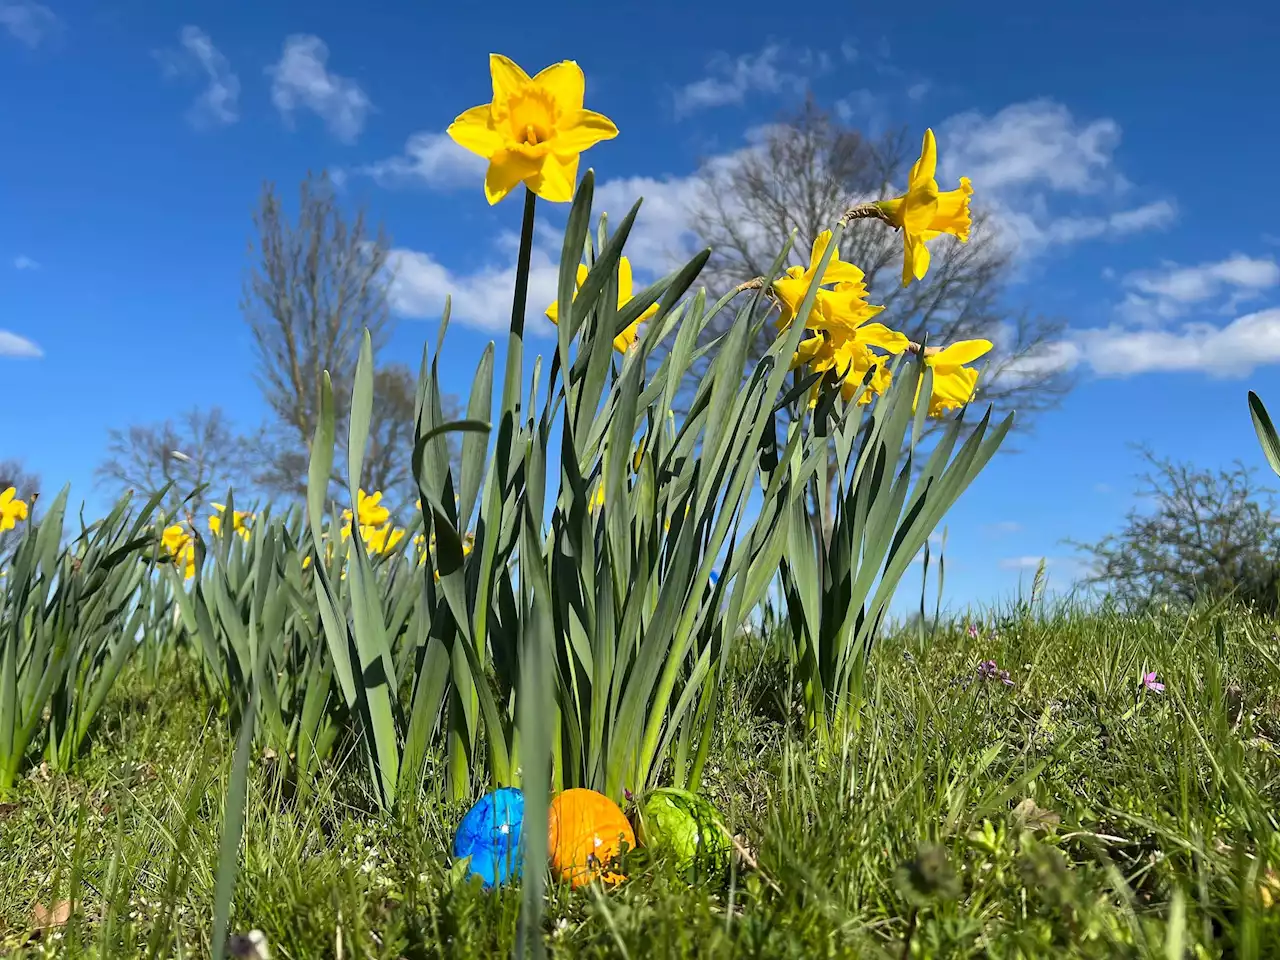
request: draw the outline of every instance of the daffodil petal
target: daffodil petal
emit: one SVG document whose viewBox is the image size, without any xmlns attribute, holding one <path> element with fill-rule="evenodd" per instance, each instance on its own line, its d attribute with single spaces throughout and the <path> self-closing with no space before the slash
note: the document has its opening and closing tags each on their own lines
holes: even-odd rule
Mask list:
<svg viewBox="0 0 1280 960">
<path fill-rule="evenodd" d="M 618 303 L 619 309 L 633 298 L 634 285 L 632 267 L 627 257 L 623 256 L 619 259 L 618 268 L 619 272 L 618 283 Z"/>
<path fill-rule="evenodd" d="M 455 143 L 471 152 L 487 158 L 503 148 L 503 138 L 493 125 L 491 105 L 485 104 L 470 109 L 459 115 L 445 131 Z"/>
<path fill-rule="evenodd" d="M 931 363 L 935 366 L 958 366 L 972 362 L 989 352 L 993 346 L 990 340 L 982 339 L 973 339 L 956 342 L 950 345 L 931 358 Z"/>
<path fill-rule="evenodd" d="M 527 180 L 529 187 L 536 195 L 549 202 L 562 203 L 572 201 L 579 160 L 576 154 L 571 157 L 561 157 L 553 154 L 547 156 L 542 163 L 540 171 Z"/>
<path fill-rule="evenodd" d="M 618 128 L 607 116 L 590 110 L 579 109 L 574 113 L 562 118 L 557 127 L 556 135 L 550 144 L 552 150 L 557 154 L 563 155 L 580 153 L 602 141 L 614 138 L 618 135 Z"/>
<path fill-rule="evenodd" d="M 537 177 L 539 166 L 538 161 L 519 151 L 502 150 L 491 159 L 485 181 L 485 193 L 489 203 L 495 204 L 505 197 L 519 184 Z"/>
<path fill-rule="evenodd" d="M 509 58 L 499 54 L 490 54 L 490 64 L 494 101 L 503 100 L 520 91 L 522 87 L 530 83 L 530 78 L 525 71 Z"/>
<path fill-rule="evenodd" d="M 575 61 L 567 60 L 549 66 L 540 71 L 533 79 L 533 83 L 541 87 L 552 96 L 563 113 L 571 113 L 582 110 L 584 99 L 585 78 L 580 67 Z"/>
</svg>

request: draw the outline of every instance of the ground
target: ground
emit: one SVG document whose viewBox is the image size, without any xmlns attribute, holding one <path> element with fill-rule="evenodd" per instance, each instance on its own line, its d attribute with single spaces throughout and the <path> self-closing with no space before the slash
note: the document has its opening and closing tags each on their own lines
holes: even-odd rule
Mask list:
<svg viewBox="0 0 1280 960">
<path fill-rule="evenodd" d="M 1143 617 L 1022 608 L 973 632 L 960 622 L 927 634 L 914 627 L 886 637 L 872 656 L 863 702 L 842 734 L 827 746 L 804 728 L 782 658 L 765 639 L 743 639 L 723 691 L 719 739 L 702 787 L 748 851 L 722 875 L 690 877 L 639 849 L 627 864 L 629 878 L 620 888 L 551 889 L 545 926 L 549 953 L 558 957 L 877 957 L 1055 956 L 1264 957 L 1280 953 L 1280 838 L 1277 834 L 1280 644 L 1270 622 L 1227 609 Z M 69 776 L 37 764 L 0 806 L 0 950 L 6 956 L 207 957 L 225 789 L 234 734 L 178 649 L 155 663 L 134 663 L 112 694 L 85 755 Z M 232 927 L 261 931 L 273 957 L 495 957 L 514 948 L 520 891 L 486 892 L 455 877 L 447 857 L 453 830 L 468 804 L 441 798 L 438 776 L 429 776 L 418 810 L 376 815 L 354 751 L 341 769 L 326 774 L 306 803 L 296 803 L 269 756 L 254 759 Z M 988 659 L 1007 672 L 1011 685 L 979 666 Z M 1163 692 L 1141 684 L 1152 670 Z"/>
</svg>

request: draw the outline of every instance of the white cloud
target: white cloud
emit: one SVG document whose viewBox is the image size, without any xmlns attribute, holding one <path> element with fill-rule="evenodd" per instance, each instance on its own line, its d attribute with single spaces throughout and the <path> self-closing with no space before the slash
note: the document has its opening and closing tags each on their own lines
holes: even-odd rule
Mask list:
<svg viewBox="0 0 1280 960">
<path fill-rule="evenodd" d="M 1033 556 L 1021 556 L 1017 557 L 1004 558 L 1000 560 L 1000 568 L 1008 570 L 1036 570 L 1043 561 L 1047 567 L 1052 565 L 1053 561 L 1047 557 Z"/>
<path fill-rule="evenodd" d="M 930 82 L 926 81 L 921 81 L 911 85 L 907 88 L 906 95 L 908 99 L 913 102 L 921 101 L 929 92 L 932 86 Z"/>
<path fill-rule="evenodd" d="M 509 329 L 515 273 L 514 262 L 506 266 L 488 266 L 469 274 L 453 273 L 428 253 L 399 248 L 391 250 L 387 264 L 394 272 L 390 293 L 391 307 L 400 315 L 411 318 L 439 319 L 447 296 L 451 297 L 451 320 L 494 332 Z M 537 319 L 557 295 L 558 265 L 542 250 L 535 247 L 531 263 L 526 316 L 527 326 L 536 332 L 540 323 L 549 326 L 549 321 Z"/>
<path fill-rule="evenodd" d="M 0 26 L 4 27 L 10 35 L 30 48 L 36 48 L 42 41 L 60 28 L 61 22 L 57 15 L 47 6 L 27 0 L 0 0 Z"/>
<path fill-rule="evenodd" d="M 207 82 L 205 88 L 188 111 L 187 117 L 193 126 L 227 125 L 238 121 L 238 99 L 240 91 L 240 82 L 237 75 L 232 71 L 228 60 L 216 47 L 207 33 L 195 25 L 185 25 L 179 35 L 181 50 L 162 51 L 156 54 L 167 77 L 202 76 Z"/>
<path fill-rule="evenodd" d="M 286 122 L 291 124 L 293 113 L 299 109 L 308 109 L 323 120 L 333 136 L 343 142 L 351 143 L 356 140 L 372 107 L 371 101 L 356 81 L 330 72 L 327 67 L 329 52 L 327 45 L 315 35 L 292 35 L 286 39 L 280 61 L 266 69 L 272 80 L 272 100 Z"/>
<path fill-rule="evenodd" d="M 28 256 L 24 255 L 18 255 L 13 262 L 13 267 L 20 271 L 36 270 L 40 268 L 40 263 Z"/>
<path fill-rule="evenodd" d="M 1156 324 L 1182 316 L 1193 307 L 1213 301 L 1222 301 L 1227 311 L 1280 285 L 1280 264 L 1269 258 L 1253 258 L 1237 253 L 1223 260 L 1192 266 L 1165 264 L 1157 270 L 1140 271 L 1127 276 L 1123 283 L 1130 291 L 1120 309 L 1129 319 L 1139 323 Z"/>
<path fill-rule="evenodd" d="M 1170 329 L 1138 328 L 1118 324 L 1103 328 L 1075 330 L 1064 340 L 1048 345 L 1045 356 L 1057 361 L 1056 370 L 1068 370 L 1084 365 L 1101 377 L 1123 377 L 1146 373 L 1204 373 L 1216 379 L 1238 379 L 1251 375 L 1257 368 L 1280 363 L 1280 308 L 1269 308 L 1242 316 L 1223 326 L 1200 322 L 1184 323 Z"/>
<path fill-rule="evenodd" d="M 473 185 L 482 180 L 487 167 L 487 161 L 457 145 L 447 134 L 422 131 L 410 136 L 402 154 L 358 168 L 357 172 L 370 176 L 381 186 L 391 186 L 417 181 L 429 187 L 440 189 L 469 184 Z"/>
<path fill-rule="evenodd" d="M 991 117 L 972 111 L 951 117 L 941 127 L 946 147 L 940 146 L 940 165 L 949 179 L 965 174 L 987 191 L 1000 191 L 1019 186 L 1048 186 L 1054 190 L 1088 195 L 1122 183 L 1112 167 L 1112 155 L 1121 135 L 1118 123 L 1107 118 L 1080 125 L 1065 106 L 1043 99 L 1010 105 Z"/>
<path fill-rule="evenodd" d="M 0 330 L 0 357 L 37 359 L 43 357 L 43 351 L 33 342 L 9 331 Z"/>
<path fill-rule="evenodd" d="M 1135 205 L 1121 205 L 1120 200 L 1132 187 L 1115 165 L 1113 154 L 1120 138 L 1120 126 L 1109 117 L 1088 122 L 1078 121 L 1066 106 L 1044 99 L 1009 105 L 991 117 L 972 111 L 953 116 L 938 126 L 940 172 L 945 185 L 963 175 L 971 178 L 975 191 L 975 204 L 991 211 L 1004 237 L 1024 255 L 1034 255 L 1052 246 L 1105 238 L 1116 239 L 1170 226 L 1178 215 L 1175 204 L 1160 197 Z M 1063 205 L 1085 202 L 1107 209 L 1082 212 L 1062 209 Z"/>
<path fill-rule="evenodd" d="M 808 67 L 811 73 L 826 72 L 830 67 L 830 58 L 807 50 L 791 55 L 776 43 L 770 43 L 759 51 L 734 58 L 722 53 L 715 56 L 710 62 L 707 76 L 678 90 L 675 95 L 675 111 L 678 116 L 684 116 L 700 110 L 729 105 L 742 105 L 749 93 L 802 93 L 807 79 L 779 64 L 785 61 Z"/>
</svg>

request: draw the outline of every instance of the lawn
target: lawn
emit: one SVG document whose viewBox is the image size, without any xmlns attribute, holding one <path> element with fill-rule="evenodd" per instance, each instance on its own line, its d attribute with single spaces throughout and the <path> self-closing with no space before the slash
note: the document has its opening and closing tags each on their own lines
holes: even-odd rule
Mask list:
<svg viewBox="0 0 1280 960">
<path fill-rule="evenodd" d="M 816 745 L 803 727 L 800 695 L 776 646 L 756 635 L 742 638 L 730 658 L 702 792 L 715 803 L 742 849 L 726 870 L 686 870 L 641 848 L 627 855 L 627 880 L 616 888 L 551 886 L 543 927 L 551 956 L 780 957 L 904 956 L 971 956 L 1272 957 L 1280 946 L 1277 832 L 1280 645 L 1270 623 L 1226 609 L 1139 619 L 1109 613 L 1022 607 L 992 623 L 894 631 L 875 648 L 859 702 L 834 750 Z M 114 687 L 73 774 L 32 768 L 0 809 L 0 949 L 12 956 L 207 956 L 224 805 L 235 743 L 219 702 L 206 694 L 191 650 L 178 646 L 135 660 Z M 237 932 L 260 931 L 273 957 L 492 957 L 513 950 L 520 907 L 519 887 L 485 891 L 450 867 L 451 834 L 469 803 L 445 797 L 442 754 L 430 757 L 420 802 L 381 814 L 352 743 L 338 742 L 336 761 L 302 803 L 270 751 L 256 750 L 250 764 L 243 850 L 230 925 Z M 1163 691 L 1141 683 L 1154 670 Z"/>
</svg>

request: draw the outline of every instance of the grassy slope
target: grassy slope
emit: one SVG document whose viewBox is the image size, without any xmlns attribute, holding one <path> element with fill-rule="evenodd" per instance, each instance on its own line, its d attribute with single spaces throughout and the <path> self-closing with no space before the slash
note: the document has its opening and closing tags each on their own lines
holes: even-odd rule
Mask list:
<svg viewBox="0 0 1280 960">
<path fill-rule="evenodd" d="M 950 631 L 923 648 L 912 635 L 886 642 L 876 654 L 865 708 L 839 756 L 819 757 L 794 723 L 795 705 L 783 668 L 760 651 L 743 649 L 730 681 L 706 790 L 757 856 L 759 867 L 690 886 L 667 865 L 636 853 L 629 882 L 617 891 L 552 892 L 547 938 L 554 956 L 899 956 L 910 927 L 915 956 L 1182 956 L 1239 956 L 1280 956 L 1280 905 L 1266 907 L 1267 863 L 1280 865 L 1277 832 L 1280 646 L 1266 623 L 1223 613 L 1187 622 L 1056 615 L 1004 623 L 995 637 Z M 185 672 L 170 662 L 155 681 L 135 670 L 114 694 L 89 755 L 72 778 L 31 775 L 0 811 L 0 955 L 206 956 L 223 789 L 233 747 L 229 733 Z M 450 880 L 447 849 L 461 810 L 428 794 L 421 812 L 386 822 L 371 814 L 358 772 L 336 772 L 299 812 L 273 787 L 270 758 L 255 760 L 234 926 L 262 929 L 276 957 L 497 956 L 511 952 L 519 892 L 488 894 Z M 30 940 L 33 905 L 75 899 L 71 923 L 40 940 Z M 1011 672 L 1015 686 L 966 681 L 989 656 Z M 1137 696 L 1142 668 L 1158 670 L 1167 692 Z M 918 857 L 922 842 L 948 851 L 943 869 L 928 851 Z"/>
</svg>

